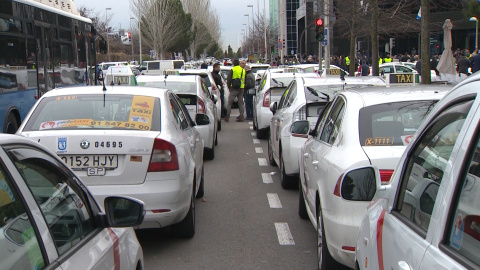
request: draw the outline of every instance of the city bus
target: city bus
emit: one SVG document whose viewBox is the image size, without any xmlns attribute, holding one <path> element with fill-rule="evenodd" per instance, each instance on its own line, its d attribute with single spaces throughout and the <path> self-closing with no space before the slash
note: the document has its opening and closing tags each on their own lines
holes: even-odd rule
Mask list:
<svg viewBox="0 0 480 270">
<path fill-rule="evenodd" d="M 7 133 L 15 133 L 21 122 L 38 98 L 47 91 L 56 88 L 75 85 L 86 85 L 93 84 L 96 80 L 95 38 L 96 34 L 90 19 L 80 16 L 72 0 L 49 1 L 33 0 L 0 0 L 0 132 Z"/>
</svg>

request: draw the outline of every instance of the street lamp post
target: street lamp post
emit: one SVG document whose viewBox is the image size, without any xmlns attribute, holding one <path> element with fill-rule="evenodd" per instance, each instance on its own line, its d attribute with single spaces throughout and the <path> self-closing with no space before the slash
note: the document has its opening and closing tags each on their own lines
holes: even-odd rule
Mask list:
<svg viewBox="0 0 480 270">
<path fill-rule="evenodd" d="M 109 43 L 109 33 L 108 22 L 108 18 L 107 11 L 112 9 L 110 8 L 105 8 L 105 19 L 107 34 L 107 51 L 108 59 L 109 63 L 111 60 L 110 60 Z"/>
<path fill-rule="evenodd" d="M 241 24 L 245 26 L 245 34 L 244 39 L 245 37 L 245 48 L 248 54 L 248 46 L 247 42 L 248 36 L 248 31 L 247 24 L 243 23 L 245 24 Z"/>
<path fill-rule="evenodd" d="M 255 37 L 255 25 L 254 18 L 253 5 L 247 5 L 247 7 L 251 7 L 252 11 L 252 35 L 254 40 L 253 41 L 254 43 Z M 255 47 L 253 46 L 254 47 L 253 51 L 255 52 Z"/>
<path fill-rule="evenodd" d="M 478 49 L 478 19 L 475 17 L 470 17 L 469 20 L 471 22 L 475 22 L 476 27 L 475 34 L 475 49 Z"/>
</svg>

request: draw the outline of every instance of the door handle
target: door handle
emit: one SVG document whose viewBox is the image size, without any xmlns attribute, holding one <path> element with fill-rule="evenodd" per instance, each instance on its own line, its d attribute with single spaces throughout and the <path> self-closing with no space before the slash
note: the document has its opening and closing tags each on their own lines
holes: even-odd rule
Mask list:
<svg viewBox="0 0 480 270">
<path fill-rule="evenodd" d="M 320 161 L 315 160 L 313 162 L 312 160 L 312 165 L 317 166 L 318 166 L 319 162 Z"/>
<path fill-rule="evenodd" d="M 407 262 L 403 261 L 399 261 L 398 263 L 399 269 L 404 270 L 410 270 L 412 269 Z"/>
</svg>

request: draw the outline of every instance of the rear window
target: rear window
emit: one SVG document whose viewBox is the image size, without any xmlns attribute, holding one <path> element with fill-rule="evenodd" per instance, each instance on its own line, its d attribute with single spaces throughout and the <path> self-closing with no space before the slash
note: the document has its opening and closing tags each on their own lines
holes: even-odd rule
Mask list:
<svg viewBox="0 0 480 270">
<path fill-rule="evenodd" d="M 251 67 L 252 74 L 253 73 L 255 73 L 260 70 L 266 70 L 270 67 L 266 66 L 261 66 L 259 67 Z"/>
<path fill-rule="evenodd" d="M 293 81 L 294 77 L 294 76 L 290 77 L 285 77 L 275 78 L 271 78 L 270 83 L 271 87 L 285 87 L 285 88 Z"/>
<path fill-rule="evenodd" d="M 181 60 L 177 61 L 173 61 L 174 70 L 175 69 L 180 69 L 184 66 L 184 62 L 183 60 L 179 61 Z"/>
<path fill-rule="evenodd" d="M 323 102 L 327 101 L 327 102 L 332 100 L 335 93 L 339 92 L 344 90 L 345 86 L 343 84 L 339 85 L 328 85 L 306 86 L 305 89 L 305 97 L 307 101 L 314 102 L 321 101 Z"/>
<path fill-rule="evenodd" d="M 359 115 L 359 128 L 360 142 L 362 146 L 374 146 L 397 145 L 407 145 L 413 137 L 413 135 L 437 102 L 437 100 L 428 100 L 424 101 L 407 101 L 381 104 L 367 107 L 361 109 Z"/>
<path fill-rule="evenodd" d="M 138 85 L 141 86 L 159 88 L 172 90 L 172 92 L 177 93 L 175 94 L 182 93 L 197 94 L 197 83 L 195 82 L 167 82 L 160 81 L 156 82 L 139 82 Z"/>
<path fill-rule="evenodd" d="M 42 99 L 25 126 L 25 131 L 58 130 L 97 129 L 135 130 L 150 131 L 160 131 L 160 103 L 158 98 L 146 96 L 122 95 L 103 95 L 71 95 L 69 96 L 59 96 Z"/>
</svg>

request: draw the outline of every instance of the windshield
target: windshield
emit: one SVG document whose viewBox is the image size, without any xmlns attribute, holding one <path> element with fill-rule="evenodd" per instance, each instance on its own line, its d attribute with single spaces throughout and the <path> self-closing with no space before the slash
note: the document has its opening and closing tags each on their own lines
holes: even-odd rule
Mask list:
<svg viewBox="0 0 480 270">
<path fill-rule="evenodd" d="M 147 131 L 160 131 L 160 110 L 159 102 L 156 97 L 127 95 L 107 95 L 104 100 L 104 95 L 100 94 L 98 95 L 76 95 L 49 97 L 41 100 L 34 112 L 26 124 L 24 131 L 58 130 L 94 129 L 127 129 Z"/>
<path fill-rule="evenodd" d="M 140 87 L 141 86 L 168 89 L 178 94 L 180 93 L 197 94 L 197 83 L 195 82 L 181 82 L 158 81 L 154 82 L 142 82 L 138 83 Z"/>
<path fill-rule="evenodd" d="M 433 108 L 438 100 L 432 100 L 420 101 L 407 101 L 381 104 L 362 108 L 359 115 L 359 128 L 360 142 L 362 146 L 406 145 L 407 145 L 423 121 Z"/>
</svg>

